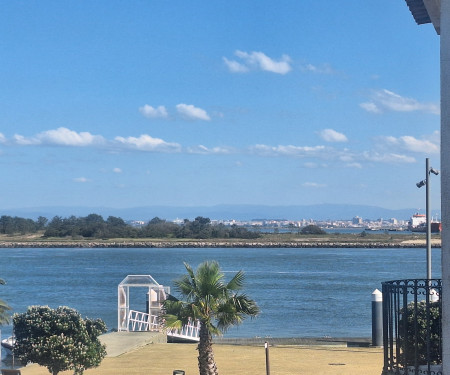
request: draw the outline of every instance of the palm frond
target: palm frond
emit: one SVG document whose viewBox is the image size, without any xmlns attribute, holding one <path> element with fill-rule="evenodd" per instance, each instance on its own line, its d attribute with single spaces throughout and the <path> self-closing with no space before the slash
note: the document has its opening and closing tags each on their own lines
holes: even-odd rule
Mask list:
<svg viewBox="0 0 450 375">
<path fill-rule="evenodd" d="M 8 311 L 12 310 L 12 308 L 8 305 L 4 301 L 0 300 L 0 325 L 5 324 L 9 324 L 11 320 L 9 314 L 8 316 Z"/>
<path fill-rule="evenodd" d="M 208 331 L 213 335 L 220 336 L 222 336 L 224 331 L 219 327 L 211 323 L 207 324 Z"/>
<path fill-rule="evenodd" d="M 226 288 L 230 290 L 235 291 L 241 290 L 244 284 L 244 282 L 245 276 L 243 271 L 241 270 L 235 274 L 235 275 L 228 283 L 226 287 Z"/>
<path fill-rule="evenodd" d="M 187 271 L 193 287 L 195 289 L 197 288 L 196 281 L 195 273 L 194 272 L 191 266 L 186 262 L 184 262 L 184 265 Z"/>
<path fill-rule="evenodd" d="M 260 312 L 260 310 L 255 301 L 250 298 L 246 295 L 245 294 L 241 294 L 233 297 L 233 303 L 238 313 L 243 314 L 252 318 L 256 317 Z"/>
<path fill-rule="evenodd" d="M 179 279 L 174 282 L 176 290 L 184 296 L 188 301 L 193 301 L 197 299 L 198 293 L 198 288 L 197 284 L 198 282 L 195 274 L 192 268 L 188 263 L 184 262 L 184 265 L 186 269 L 188 274 L 183 276 Z"/>
<path fill-rule="evenodd" d="M 165 311 L 167 314 L 178 315 L 179 313 L 183 308 L 183 302 L 178 300 L 166 299 L 163 303 L 163 307 Z"/>
<path fill-rule="evenodd" d="M 223 292 L 225 286 L 223 282 L 224 275 L 220 270 L 219 264 L 215 261 L 206 261 L 198 267 L 196 275 L 198 291 L 201 296 L 211 296 L 216 298 L 220 296 Z"/>
<path fill-rule="evenodd" d="M 163 316 L 164 320 L 164 325 L 166 329 L 181 329 L 185 323 L 182 322 L 176 315 L 166 314 Z"/>
<path fill-rule="evenodd" d="M 230 300 L 226 303 L 221 305 L 218 309 L 215 317 L 217 322 L 217 326 L 224 332 L 231 326 L 240 324 L 242 322 L 242 318 L 237 312 L 235 306 Z"/>
<path fill-rule="evenodd" d="M 184 275 L 178 280 L 174 282 L 176 290 L 183 296 L 188 300 L 191 300 L 195 298 L 196 290 L 196 286 L 194 285 L 193 284 L 191 279 L 186 275 Z"/>
<path fill-rule="evenodd" d="M 0 300 L 0 325 L 5 324 L 9 324 L 10 322 L 10 317 L 7 312 L 11 310 L 11 308 L 7 303 L 2 300 Z M 0 285 L 4 285 L 7 283 L 2 279 L 0 277 Z"/>
<path fill-rule="evenodd" d="M 185 302 L 169 303 L 165 304 L 169 324 L 175 324 L 186 323 L 188 318 L 197 319 L 201 321 L 211 334 L 217 335 L 229 328 L 230 326 L 240 324 L 247 316 L 254 317 L 259 314 L 259 309 L 256 303 L 244 294 L 237 295 L 235 291 L 242 290 L 244 282 L 244 272 L 240 271 L 235 274 L 229 282 L 224 282 L 225 275 L 220 269 L 219 264 L 215 261 L 205 261 L 199 265 L 195 272 L 187 263 L 183 263 L 188 273 L 175 282 L 175 286 L 185 299 Z M 173 318 L 168 316 L 173 314 Z"/>
<path fill-rule="evenodd" d="M 196 320 L 198 315 L 194 305 L 182 301 L 166 300 L 163 304 L 165 312 L 162 316 L 165 321 L 166 327 L 173 328 L 180 328 L 184 325 L 188 323 L 190 319 Z"/>
<path fill-rule="evenodd" d="M 232 326 L 241 324 L 246 317 L 256 317 L 259 313 L 259 308 L 253 300 L 242 294 L 243 295 L 235 295 L 228 299 L 225 303 L 220 306 L 217 312 L 216 317 L 218 327 L 225 331 Z"/>
</svg>

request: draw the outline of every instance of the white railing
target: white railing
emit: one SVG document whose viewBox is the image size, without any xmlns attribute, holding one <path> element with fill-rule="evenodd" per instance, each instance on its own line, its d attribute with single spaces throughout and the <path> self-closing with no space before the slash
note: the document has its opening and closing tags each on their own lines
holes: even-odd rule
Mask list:
<svg viewBox="0 0 450 375">
<path fill-rule="evenodd" d="M 159 322 L 158 316 L 134 310 L 130 310 L 128 316 L 128 331 L 159 331 L 162 327 Z M 175 338 L 191 341 L 199 341 L 200 325 L 200 321 L 193 321 L 189 318 L 189 322 L 180 329 L 167 329 L 167 336 Z"/>
<path fill-rule="evenodd" d="M 133 310 L 130 310 L 128 317 L 128 327 L 130 331 L 159 331 L 160 327 L 158 320 L 158 316 L 152 315 L 146 313 Z"/>
<path fill-rule="evenodd" d="M 194 322 L 190 319 L 189 318 L 189 322 L 180 329 L 171 329 L 167 330 L 167 336 L 193 341 L 199 341 L 200 325 L 200 321 L 198 321 L 198 320 Z"/>
</svg>

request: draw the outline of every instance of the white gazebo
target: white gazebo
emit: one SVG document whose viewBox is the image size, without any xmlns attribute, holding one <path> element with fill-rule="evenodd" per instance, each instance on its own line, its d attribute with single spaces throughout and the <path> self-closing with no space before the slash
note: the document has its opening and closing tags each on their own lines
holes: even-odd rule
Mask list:
<svg viewBox="0 0 450 375">
<path fill-rule="evenodd" d="M 164 330 L 164 326 L 161 316 L 163 312 L 163 303 L 168 297 L 170 293 L 170 287 L 166 287 L 157 283 L 155 279 L 149 275 L 128 275 L 118 286 L 118 331 L 134 332 L 139 331 L 159 331 Z M 199 342 L 200 322 L 190 320 L 187 324 L 178 329 L 165 329 L 168 340 L 172 342 Z M 146 312 L 140 311 L 130 304 L 131 297 L 130 288 L 138 288 L 145 289 L 136 305 L 142 306 L 144 299 L 146 302 Z"/>
<path fill-rule="evenodd" d="M 424 24 L 431 23 L 440 37 L 441 107 L 441 206 L 442 230 L 442 305 L 442 341 L 443 375 L 450 375 L 450 0 L 405 0 L 417 24 Z"/>
<path fill-rule="evenodd" d="M 160 317 L 162 308 L 162 304 L 170 292 L 170 288 L 157 283 L 153 277 L 149 275 L 128 275 L 118 286 L 118 331 L 158 331 L 160 328 Z M 141 306 L 146 300 L 146 311 L 139 311 L 130 306 L 130 288 L 137 288 L 144 289 L 144 293 L 142 293 Z"/>
</svg>

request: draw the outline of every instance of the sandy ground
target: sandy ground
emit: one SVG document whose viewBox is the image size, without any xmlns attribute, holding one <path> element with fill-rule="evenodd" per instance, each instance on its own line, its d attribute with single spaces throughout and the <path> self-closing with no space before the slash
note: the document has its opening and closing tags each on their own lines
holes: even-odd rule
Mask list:
<svg viewBox="0 0 450 375">
<path fill-rule="evenodd" d="M 278 346 L 269 348 L 269 356 L 270 374 L 275 375 L 332 375 L 380 375 L 383 367 L 383 355 L 382 348 L 348 348 L 344 346 Z M 98 368 L 87 370 L 85 375 L 113 375 L 117 374 L 138 375 L 172 375 L 174 370 L 184 370 L 186 375 L 198 374 L 196 344 L 149 344 L 114 357 L 106 357 Z M 265 347 L 259 346 L 214 345 L 214 351 L 219 373 L 223 375 L 246 374 L 266 374 L 266 366 Z M 49 373 L 46 368 L 35 365 L 22 368 L 22 375 L 43 375 Z M 73 372 L 65 372 L 59 374 L 70 374 Z"/>
<path fill-rule="evenodd" d="M 402 241 L 401 244 L 404 245 L 421 245 L 426 246 L 426 240 L 425 238 L 423 239 L 410 240 Z M 439 237 L 438 239 L 432 238 L 431 241 L 431 245 L 434 246 L 441 246 L 441 240 Z"/>
</svg>

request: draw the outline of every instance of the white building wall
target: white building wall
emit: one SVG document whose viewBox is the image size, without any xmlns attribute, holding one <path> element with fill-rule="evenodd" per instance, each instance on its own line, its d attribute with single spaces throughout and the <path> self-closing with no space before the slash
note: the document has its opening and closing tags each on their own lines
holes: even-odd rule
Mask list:
<svg viewBox="0 0 450 375">
<path fill-rule="evenodd" d="M 441 201 L 442 223 L 442 258 L 443 306 L 443 375 L 450 375 L 450 0 L 441 0 L 440 38 L 441 48 L 441 168 L 442 172 L 441 177 Z"/>
</svg>

